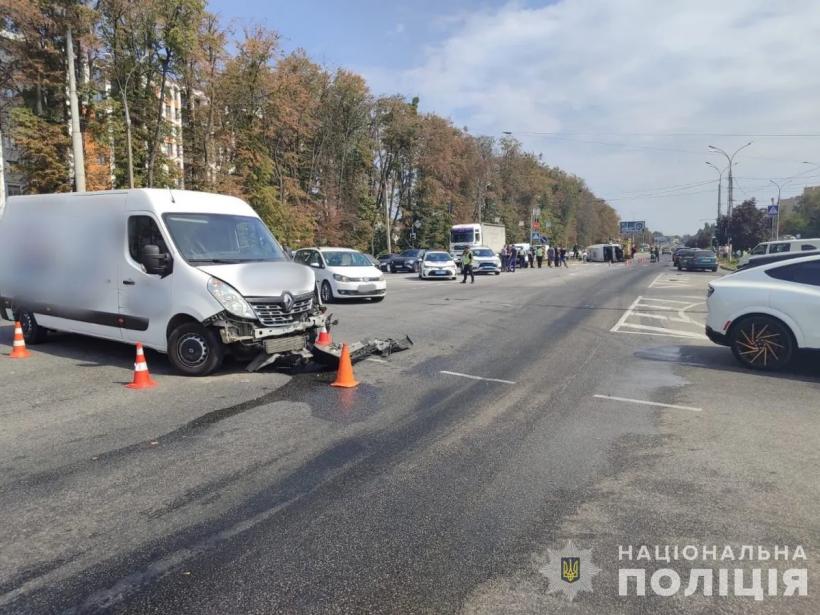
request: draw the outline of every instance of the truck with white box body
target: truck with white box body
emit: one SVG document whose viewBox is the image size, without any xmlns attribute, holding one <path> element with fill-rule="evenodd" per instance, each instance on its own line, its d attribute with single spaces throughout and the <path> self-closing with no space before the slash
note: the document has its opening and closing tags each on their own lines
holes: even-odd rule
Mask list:
<svg viewBox="0 0 820 615">
<path fill-rule="evenodd" d="M 506 227 L 501 224 L 479 223 L 471 223 L 451 226 L 449 251 L 459 265 L 464 248 L 482 246 L 490 248 L 496 254 L 500 253 L 506 243 Z"/>
</svg>

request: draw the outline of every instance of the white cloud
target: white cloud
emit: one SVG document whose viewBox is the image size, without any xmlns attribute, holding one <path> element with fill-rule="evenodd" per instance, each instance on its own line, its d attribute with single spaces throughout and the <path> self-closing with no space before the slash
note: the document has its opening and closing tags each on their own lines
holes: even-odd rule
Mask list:
<svg viewBox="0 0 820 615">
<path fill-rule="evenodd" d="M 584 177 L 600 196 L 613 197 L 659 187 L 711 180 L 715 174 L 703 164 L 708 159 L 720 165 L 720 159 L 705 150 L 710 142 L 730 150 L 750 140 L 741 136 L 644 136 L 625 133 L 820 133 L 820 45 L 820 4 L 813 0 L 773 3 L 767 0 L 682 1 L 628 0 L 565 0 L 540 8 L 526 8 L 516 3 L 460 17 L 437 44 L 428 48 L 416 66 L 403 72 L 367 71 L 377 91 L 419 94 L 424 109 L 450 116 L 459 125 L 469 125 L 471 132 L 497 135 L 509 129 L 531 149 L 543 153 L 545 160 Z M 820 139 L 754 138 L 755 144 L 738 156 L 736 201 L 751 193 L 766 201 L 772 192 L 766 179 L 789 176 L 805 170 L 802 160 L 820 161 Z M 611 200 L 624 217 L 647 219 L 651 226 L 669 232 L 695 231 L 704 218 L 714 217 L 716 185 L 691 189 L 702 194 L 656 199 Z M 560 132 L 559 139 L 531 133 Z M 800 191 L 798 184 L 785 194 Z"/>
</svg>

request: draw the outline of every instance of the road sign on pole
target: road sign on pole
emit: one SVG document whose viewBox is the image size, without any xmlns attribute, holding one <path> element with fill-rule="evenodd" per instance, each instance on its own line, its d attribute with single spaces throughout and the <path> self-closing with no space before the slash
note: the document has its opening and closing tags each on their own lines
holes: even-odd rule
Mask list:
<svg viewBox="0 0 820 615">
<path fill-rule="evenodd" d="M 779 212 L 779 205 L 774 204 L 768 206 L 768 216 L 770 217 L 774 217 L 778 216 Z"/>
<path fill-rule="evenodd" d="M 640 233 L 644 231 L 646 227 L 645 221 L 620 221 L 620 233 L 623 234 Z"/>
</svg>

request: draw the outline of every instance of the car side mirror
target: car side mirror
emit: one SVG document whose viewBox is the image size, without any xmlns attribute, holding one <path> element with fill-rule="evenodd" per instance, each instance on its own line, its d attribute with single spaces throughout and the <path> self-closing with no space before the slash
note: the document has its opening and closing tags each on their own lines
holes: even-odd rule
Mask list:
<svg viewBox="0 0 820 615">
<path fill-rule="evenodd" d="M 172 261 L 170 254 L 161 252 L 159 246 L 151 244 L 147 244 L 142 247 L 141 254 L 141 262 L 148 274 L 164 276 L 168 275 L 171 271 Z"/>
<path fill-rule="evenodd" d="M 322 263 L 318 262 L 311 262 L 310 265 L 313 268 L 319 269 L 323 269 L 324 267 L 324 265 Z"/>
</svg>

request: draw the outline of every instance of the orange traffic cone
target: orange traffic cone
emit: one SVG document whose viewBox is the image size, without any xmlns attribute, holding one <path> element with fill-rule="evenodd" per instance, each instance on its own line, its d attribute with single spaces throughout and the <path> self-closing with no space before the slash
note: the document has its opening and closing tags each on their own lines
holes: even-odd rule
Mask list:
<svg viewBox="0 0 820 615">
<path fill-rule="evenodd" d="M 328 346 L 332 344 L 332 338 L 324 324 L 315 342 L 316 345 L 324 346 Z"/>
<path fill-rule="evenodd" d="M 151 378 L 145 358 L 142 343 L 136 343 L 136 359 L 134 367 L 134 372 L 133 381 L 125 386 L 128 388 L 135 389 L 142 389 L 156 387 L 156 382 Z"/>
<path fill-rule="evenodd" d="M 344 343 L 343 345 L 336 380 L 330 385 L 336 387 L 351 388 L 356 387 L 359 383 L 355 380 L 353 372 L 351 359 L 348 344 Z"/>
<path fill-rule="evenodd" d="M 14 334 L 12 351 L 9 355 L 10 358 L 21 359 L 30 357 L 31 353 L 26 349 L 24 337 L 20 322 L 15 322 Z"/>
</svg>

